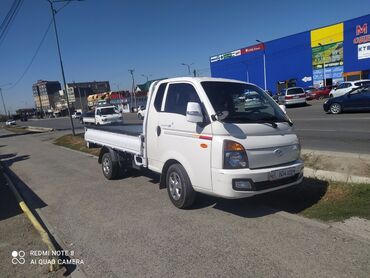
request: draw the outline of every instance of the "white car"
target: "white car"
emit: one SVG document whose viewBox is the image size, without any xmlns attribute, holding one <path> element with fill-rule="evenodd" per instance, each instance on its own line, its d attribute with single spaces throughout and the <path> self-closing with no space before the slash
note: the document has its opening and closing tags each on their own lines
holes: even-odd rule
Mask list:
<svg viewBox="0 0 370 278">
<path fill-rule="evenodd" d="M 296 104 L 305 105 L 306 103 L 306 94 L 303 88 L 299 87 L 293 87 L 285 89 L 284 89 L 280 94 L 278 99 L 280 100 L 278 101 L 285 105 L 298 105 Z"/>
<path fill-rule="evenodd" d="M 363 80 L 351 81 L 347 81 L 342 83 L 337 87 L 331 90 L 329 94 L 329 97 L 338 97 L 343 95 L 355 88 L 365 85 L 370 85 L 370 81 L 369 79 L 365 79 Z"/>
<path fill-rule="evenodd" d="M 82 115 L 82 113 L 80 112 L 75 112 L 72 114 L 72 118 L 75 119 L 80 119 Z"/>
<path fill-rule="evenodd" d="M 6 121 L 6 126 L 9 126 L 16 125 L 16 121 L 14 119 L 10 119 Z"/>
<path fill-rule="evenodd" d="M 138 118 L 141 120 L 143 120 L 145 116 L 146 110 L 147 109 L 143 108 L 139 107 L 137 114 Z"/>
</svg>

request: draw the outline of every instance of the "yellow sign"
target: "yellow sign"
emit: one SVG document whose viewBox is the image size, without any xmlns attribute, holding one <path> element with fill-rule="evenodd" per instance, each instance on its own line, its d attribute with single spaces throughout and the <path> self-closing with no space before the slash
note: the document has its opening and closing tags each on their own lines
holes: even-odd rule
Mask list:
<svg viewBox="0 0 370 278">
<path fill-rule="evenodd" d="M 338 23 L 340 24 L 337 24 L 322 28 L 313 30 L 311 32 L 311 47 L 316 47 L 322 45 L 332 44 L 338 42 L 342 42 L 343 40 L 343 23 Z"/>
</svg>

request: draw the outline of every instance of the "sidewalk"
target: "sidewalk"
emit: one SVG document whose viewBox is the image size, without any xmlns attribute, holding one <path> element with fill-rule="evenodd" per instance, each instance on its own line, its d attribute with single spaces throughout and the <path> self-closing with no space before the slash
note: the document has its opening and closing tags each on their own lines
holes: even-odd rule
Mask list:
<svg viewBox="0 0 370 278">
<path fill-rule="evenodd" d="M 310 177 L 327 180 L 332 180 L 341 182 L 356 183 L 370 183 L 370 156 L 368 155 L 347 153 L 322 151 L 304 149 L 302 152 L 302 157 L 305 163 L 305 176 Z"/>
<path fill-rule="evenodd" d="M 26 252 L 25 256 L 25 263 L 12 262 L 12 252 L 16 251 L 45 250 L 45 246 L 37 232 L 21 210 L 11 190 L 7 187 L 6 182 L 1 172 L 0 173 L 0 261 L 1 277 L 63 277 L 63 272 L 61 271 L 50 273 L 49 274 L 47 265 L 31 265 Z"/>
</svg>

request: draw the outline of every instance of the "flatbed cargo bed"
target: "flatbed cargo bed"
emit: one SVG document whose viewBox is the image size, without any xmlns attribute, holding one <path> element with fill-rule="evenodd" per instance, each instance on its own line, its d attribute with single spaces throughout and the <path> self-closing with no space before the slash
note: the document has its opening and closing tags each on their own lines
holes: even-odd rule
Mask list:
<svg viewBox="0 0 370 278">
<path fill-rule="evenodd" d="M 86 142 L 103 146 L 109 147 L 113 149 L 131 153 L 138 155 L 142 155 L 142 143 L 143 125 L 139 124 L 124 124 L 120 125 L 94 126 L 86 126 L 85 137 Z"/>
</svg>

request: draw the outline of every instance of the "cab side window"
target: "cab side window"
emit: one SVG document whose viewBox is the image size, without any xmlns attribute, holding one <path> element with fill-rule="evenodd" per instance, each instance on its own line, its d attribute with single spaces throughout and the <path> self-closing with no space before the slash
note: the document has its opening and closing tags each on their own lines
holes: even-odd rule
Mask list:
<svg viewBox="0 0 370 278">
<path fill-rule="evenodd" d="M 164 95 L 165 90 L 167 85 L 167 83 L 164 83 L 160 85 L 157 91 L 156 96 L 154 101 L 154 105 L 156 112 L 161 111 L 161 107 Z"/>
<path fill-rule="evenodd" d="M 170 113 L 180 114 L 185 116 L 186 114 L 187 102 L 196 102 L 200 103 L 199 97 L 195 89 L 192 85 L 184 83 L 178 83 L 176 84 L 170 84 L 168 90 L 164 111 Z"/>
</svg>

